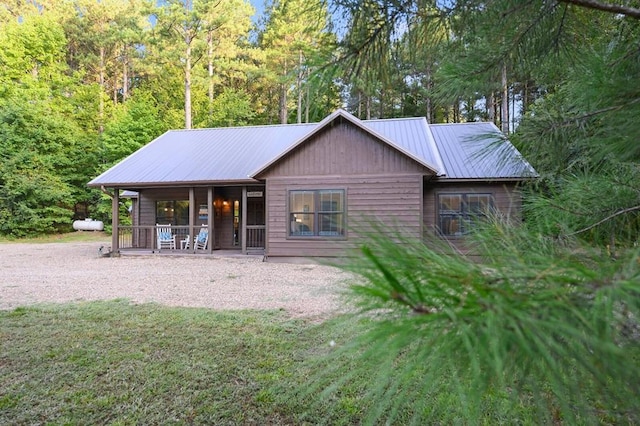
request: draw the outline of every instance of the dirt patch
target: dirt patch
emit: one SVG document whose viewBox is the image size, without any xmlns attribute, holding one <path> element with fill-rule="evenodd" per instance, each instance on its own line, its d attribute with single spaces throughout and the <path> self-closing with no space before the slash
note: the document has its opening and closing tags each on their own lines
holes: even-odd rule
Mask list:
<svg viewBox="0 0 640 426">
<path fill-rule="evenodd" d="M 42 303 L 62 303 L 80 301 L 127 299 L 134 303 L 157 303 L 170 306 L 203 307 L 221 310 L 254 309 L 284 309 L 293 317 L 327 317 L 342 307 L 338 294 L 350 274 L 333 267 L 311 264 L 292 264 L 263 262 L 259 257 L 132 255 L 111 258 L 99 256 L 100 242 L 70 243 L 26 244 L 22 243 L 0 244 L 0 310 Z"/>
</svg>

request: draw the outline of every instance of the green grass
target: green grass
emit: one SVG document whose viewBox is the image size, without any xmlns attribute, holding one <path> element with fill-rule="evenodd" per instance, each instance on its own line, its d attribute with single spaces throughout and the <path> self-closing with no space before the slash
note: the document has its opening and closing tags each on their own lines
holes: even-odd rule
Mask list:
<svg viewBox="0 0 640 426">
<path fill-rule="evenodd" d="M 111 241 L 111 235 L 101 231 L 77 231 L 68 233 L 45 235 L 39 237 L 25 238 L 12 238 L 4 236 L 0 236 L 0 243 L 31 243 L 38 244 L 55 243 L 78 242 Z"/>
<path fill-rule="evenodd" d="M 280 390 L 301 381 L 301 374 L 307 374 L 304 361 L 330 351 L 328 335 L 334 328 L 331 322 L 319 325 L 289 318 L 280 311 L 260 312 L 247 311 L 219 312 L 203 309 L 164 307 L 152 304 L 132 305 L 125 301 L 57 305 L 45 305 L 0 312 L 0 424 L 283 424 L 320 423 L 320 411 L 340 408 L 321 405 L 312 413 L 305 413 L 305 402 L 283 398 Z"/>
<path fill-rule="evenodd" d="M 374 345 L 363 345 L 361 337 L 375 322 L 368 319 L 342 315 L 321 323 L 289 318 L 283 311 L 235 311 L 221 312 L 197 308 L 173 308 L 153 304 L 133 305 L 124 299 L 115 301 L 24 307 L 0 312 L 0 424 L 38 424 L 59 425 L 110 424 L 321 425 L 381 424 L 380 418 L 394 417 L 393 424 L 538 424 L 542 420 L 535 414 L 537 401 L 525 399 L 530 392 L 508 395 L 495 391 L 488 392 L 483 399 L 484 406 L 471 423 L 460 406 L 464 397 L 456 386 L 465 376 L 445 375 L 446 381 L 415 387 L 415 377 L 428 377 L 429 365 L 418 364 L 409 377 L 400 366 L 410 361 L 412 350 L 402 354 L 391 368 L 386 363 L 384 352 Z M 381 393 L 403 398 L 402 411 L 392 415 L 393 405 L 381 404 L 375 396 Z M 396 381 L 380 380 L 385 372 Z M 613 418 L 603 424 L 620 424 Z"/>
</svg>

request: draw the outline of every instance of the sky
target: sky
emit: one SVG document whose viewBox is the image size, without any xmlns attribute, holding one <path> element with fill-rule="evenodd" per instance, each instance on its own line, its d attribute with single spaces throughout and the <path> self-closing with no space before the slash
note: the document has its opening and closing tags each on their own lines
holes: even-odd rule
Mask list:
<svg viewBox="0 0 640 426">
<path fill-rule="evenodd" d="M 250 2 L 256 11 L 256 13 L 253 18 L 253 21 L 256 22 L 259 20 L 264 10 L 265 2 L 267 0 L 250 0 Z"/>
</svg>

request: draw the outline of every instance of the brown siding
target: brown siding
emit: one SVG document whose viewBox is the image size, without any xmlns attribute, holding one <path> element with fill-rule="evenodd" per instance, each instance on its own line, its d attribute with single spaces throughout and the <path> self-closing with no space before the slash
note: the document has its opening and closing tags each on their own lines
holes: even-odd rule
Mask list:
<svg viewBox="0 0 640 426">
<path fill-rule="evenodd" d="M 437 182 L 426 182 L 424 190 L 424 215 L 425 231 L 436 231 L 438 221 L 437 202 L 437 195 L 443 193 L 490 193 L 493 197 L 494 207 L 500 212 L 514 220 L 519 220 L 521 216 L 522 202 L 521 195 L 517 188 L 515 183 L 511 182 L 490 183 L 486 182 L 445 183 Z"/>
<path fill-rule="evenodd" d="M 370 231 L 370 220 L 384 222 L 393 233 L 398 228 L 416 235 L 422 235 L 422 184 L 424 176 L 432 172 L 411 158 L 351 124 L 345 123 L 336 123 L 304 143 L 270 168 L 260 177 L 266 179 L 267 239 L 266 255 L 271 257 L 282 256 L 299 256 L 310 257 L 339 256 L 343 251 L 354 247 L 364 233 Z M 288 238 L 289 223 L 287 199 L 288 191 L 299 189 L 345 189 L 347 235 L 344 239 L 303 238 Z"/>
<path fill-rule="evenodd" d="M 344 123 L 336 123 L 304 143 L 288 154 L 286 158 L 272 166 L 263 176 L 269 177 L 274 176 L 309 176 L 332 175 L 360 175 L 414 173 L 430 174 L 430 171 L 409 157 L 353 125 Z"/>
<path fill-rule="evenodd" d="M 421 174 L 406 175 L 378 175 L 350 177 L 326 177 L 321 180 L 315 177 L 270 178 L 267 183 L 268 222 L 267 227 L 267 256 L 299 256 L 310 257 L 339 256 L 343 250 L 351 248 L 358 242 L 359 236 L 369 230 L 367 221 L 374 218 L 388 224 L 390 230 L 396 225 L 406 231 L 420 236 L 422 211 L 421 196 L 423 178 Z M 290 189 L 344 189 L 346 193 L 347 233 L 346 239 L 338 240 L 288 238 L 287 195 Z"/>
</svg>

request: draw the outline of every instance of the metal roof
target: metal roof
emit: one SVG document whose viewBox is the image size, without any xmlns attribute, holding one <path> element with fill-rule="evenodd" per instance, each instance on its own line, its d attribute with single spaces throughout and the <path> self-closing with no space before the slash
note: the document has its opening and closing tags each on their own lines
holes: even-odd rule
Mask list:
<svg viewBox="0 0 640 426">
<path fill-rule="evenodd" d="M 441 124 L 429 125 L 446 170 L 446 179 L 519 179 L 536 177 L 537 173 L 533 168 L 492 122 Z"/>
<path fill-rule="evenodd" d="M 345 111 L 338 110 L 319 123 L 279 125 L 168 131 L 89 182 L 89 186 L 123 187 L 134 188 L 159 185 L 187 185 L 254 182 L 253 178 L 338 117 L 344 118 L 418 162 L 433 170 L 438 176 L 456 179 L 524 178 L 536 173 L 508 141 L 499 151 L 504 155 L 493 154 L 486 149 L 495 139 L 497 128 L 491 123 L 428 125 L 425 118 L 411 118 L 362 121 Z M 484 148 L 486 154 L 476 155 L 480 148 Z M 502 158 L 506 154 L 507 162 Z"/>
<path fill-rule="evenodd" d="M 324 119 L 308 134 L 295 143 L 289 148 L 254 172 L 249 176 L 256 176 L 284 157 L 292 150 L 338 118 L 343 118 L 407 156 L 431 170 L 437 175 L 442 173 L 442 165 L 433 144 L 433 139 L 427 127 L 426 119 L 422 118 L 383 120 L 375 120 L 362 121 L 346 111 L 339 109 Z M 401 120 L 403 125 L 394 125 Z"/>
<path fill-rule="evenodd" d="M 147 186 L 153 184 L 193 184 L 213 182 L 241 182 L 254 181 L 248 176 L 249 172 L 256 169 L 286 149 L 293 143 L 318 125 L 314 123 L 298 125 L 277 125 L 168 131 L 89 182 L 89 186 Z"/>
</svg>

